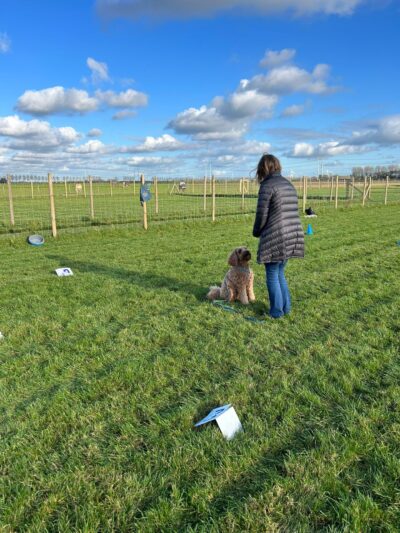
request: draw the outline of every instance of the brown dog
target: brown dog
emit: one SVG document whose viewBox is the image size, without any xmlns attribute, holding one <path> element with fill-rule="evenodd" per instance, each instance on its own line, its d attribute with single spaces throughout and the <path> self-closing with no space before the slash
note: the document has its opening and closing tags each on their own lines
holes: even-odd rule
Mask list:
<svg viewBox="0 0 400 533">
<path fill-rule="evenodd" d="M 246 247 L 238 247 L 230 255 L 228 259 L 228 263 L 231 267 L 227 273 L 224 279 L 221 287 L 211 287 L 209 292 L 206 297 L 211 300 L 222 299 L 230 302 L 237 300 L 246 305 L 250 302 L 255 302 L 255 297 L 253 287 L 254 275 L 248 264 L 251 258 L 251 253 Z"/>
</svg>

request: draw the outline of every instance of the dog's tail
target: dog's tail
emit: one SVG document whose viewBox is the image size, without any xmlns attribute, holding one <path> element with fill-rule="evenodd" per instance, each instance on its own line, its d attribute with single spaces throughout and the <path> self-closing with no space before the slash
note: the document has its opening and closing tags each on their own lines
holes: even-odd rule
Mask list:
<svg viewBox="0 0 400 533">
<path fill-rule="evenodd" d="M 216 286 L 212 286 L 209 291 L 207 295 L 207 297 L 209 300 L 213 300 L 220 299 L 221 297 L 221 288 Z"/>
</svg>

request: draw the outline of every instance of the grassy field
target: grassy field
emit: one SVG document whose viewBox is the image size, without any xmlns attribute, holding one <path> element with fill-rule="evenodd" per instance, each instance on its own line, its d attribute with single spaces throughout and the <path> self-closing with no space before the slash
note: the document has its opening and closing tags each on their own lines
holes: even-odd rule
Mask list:
<svg viewBox="0 0 400 533">
<path fill-rule="evenodd" d="M 54 190 L 57 225 L 59 229 L 107 225 L 141 225 L 143 212 L 139 199 L 139 184 L 132 182 L 93 182 L 93 217 L 91 211 L 89 182 L 72 183 L 55 180 Z M 25 231 L 45 231 L 50 229 L 50 208 L 47 182 L 34 182 L 30 183 L 14 182 L 12 188 L 14 216 L 15 224 L 11 225 L 7 183 L 0 184 L 0 234 Z M 178 194 L 176 187 L 179 182 L 172 183 L 158 182 L 158 210 L 156 206 L 154 183 L 150 185 L 153 196 L 147 206 L 149 223 L 200 218 L 211 218 L 212 204 L 210 179 L 206 186 L 206 199 L 204 203 L 204 181 L 188 179 L 186 191 Z M 216 183 L 216 217 L 254 212 L 256 204 L 257 186 L 254 180 L 247 182 L 243 197 L 239 180 L 218 179 Z M 333 207 L 335 191 L 327 181 L 310 181 L 308 188 L 308 203 L 319 209 Z M 339 206 L 360 205 L 364 183 L 357 182 L 352 197 L 342 178 L 339 182 L 338 200 Z M 385 182 L 375 181 L 367 205 L 373 206 L 384 203 L 385 191 Z M 400 182 L 392 182 L 388 194 L 388 203 L 400 202 Z M 302 194 L 301 183 L 298 179 L 295 183 L 301 198 Z M 80 187 L 77 192 L 76 185 Z"/>
<path fill-rule="evenodd" d="M 0 345 L 0 531 L 64 532 L 79 531 L 166 531 L 399 532 L 400 516 L 400 246 L 399 206 L 327 210 L 312 222 L 315 234 L 306 238 L 306 259 L 290 261 L 287 272 L 293 299 L 293 313 L 281 320 L 266 319 L 261 323 L 246 321 L 245 316 L 261 318 L 267 309 L 263 269 L 254 262 L 256 303 L 232 315 L 204 300 L 208 285 L 221 281 L 227 269 L 226 258 L 232 248 L 246 243 L 255 253 L 257 241 L 251 237 L 252 217 L 244 215 L 211 221 L 151 225 L 147 234 L 138 228 L 92 230 L 48 240 L 43 248 L 29 248 L 21 235 L 0 238 L 0 331 L 5 335 Z M 226 443 L 215 424 L 196 430 L 192 426 L 213 407 L 232 402 L 243 424 L 244 432 Z M 57 278 L 52 271 L 61 265 L 73 268 L 74 278 Z"/>
</svg>

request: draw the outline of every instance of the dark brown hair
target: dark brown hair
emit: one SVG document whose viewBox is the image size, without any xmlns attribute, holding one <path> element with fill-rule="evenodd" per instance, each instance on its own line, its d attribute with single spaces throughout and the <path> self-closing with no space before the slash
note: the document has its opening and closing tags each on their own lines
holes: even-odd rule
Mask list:
<svg viewBox="0 0 400 533">
<path fill-rule="evenodd" d="M 256 172 L 256 177 L 258 182 L 261 183 L 269 175 L 275 173 L 280 173 L 282 169 L 281 170 L 281 165 L 279 159 L 274 156 L 270 154 L 264 154 L 259 161 Z"/>
</svg>

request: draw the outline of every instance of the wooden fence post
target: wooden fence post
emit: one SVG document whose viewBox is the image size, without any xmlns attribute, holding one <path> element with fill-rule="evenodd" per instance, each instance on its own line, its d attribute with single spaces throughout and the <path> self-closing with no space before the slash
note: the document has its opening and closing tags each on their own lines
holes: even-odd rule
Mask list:
<svg viewBox="0 0 400 533">
<path fill-rule="evenodd" d="M 387 205 L 388 192 L 389 184 L 389 176 L 387 176 L 386 179 L 385 193 L 384 204 Z"/>
<path fill-rule="evenodd" d="M 339 182 L 339 178 L 337 174 L 336 179 L 335 197 L 335 209 L 339 208 L 338 207 L 338 200 Z"/>
<path fill-rule="evenodd" d="M 143 226 L 146 231 L 148 227 L 147 214 L 147 202 L 143 202 Z M 142 173 L 140 180 L 142 187 L 145 183 L 145 179 L 143 174 Z"/>
<path fill-rule="evenodd" d="M 354 198 L 354 194 L 355 180 L 354 176 L 353 175 L 352 180 L 351 195 L 351 200 L 355 199 Z"/>
<path fill-rule="evenodd" d="M 67 181 L 65 177 L 64 181 L 65 191 L 65 198 L 69 197 L 68 196 L 68 190 Z"/>
<path fill-rule="evenodd" d="M 133 194 L 135 197 L 136 191 L 136 180 L 134 176 L 133 185 Z"/>
<path fill-rule="evenodd" d="M 86 198 L 86 185 L 85 187 L 86 177 L 85 180 L 82 182 L 83 186 L 84 197 Z"/>
<path fill-rule="evenodd" d="M 12 189 L 11 182 L 11 176 L 7 176 L 8 192 L 9 204 L 10 218 L 10 222 L 11 226 L 14 226 L 15 224 L 14 212 L 13 199 Z"/>
<path fill-rule="evenodd" d="M 308 189 L 309 181 L 307 176 L 305 176 L 306 193 L 306 202 L 308 198 Z M 310 183 L 312 187 L 312 185 L 311 178 L 310 179 Z"/>
<path fill-rule="evenodd" d="M 227 195 L 228 190 L 227 192 L 228 187 L 227 189 L 228 180 L 226 179 L 225 179 L 225 194 Z"/>
<path fill-rule="evenodd" d="M 334 179 L 332 175 L 331 179 L 330 196 L 330 201 L 334 200 L 333 199 L 333 195 Z"/>
<path fill-rule="evenodd" d="M 212 219 L 213 223 L 215 221 L 216 211 L 216 181 L 214 176 L 212 176 Z"/>
<path fill-rule="evenodd" d="M 241 205 L 242 211 L 246 210 L 245 209 L 245 191 L 244 182 L 244 178 L 241 178 L 241 196 L 242 194 Z"/>
<path fill-rule="evenodd" d="M 303 206 L 302 210 L 304 214 L 306 208 L 307 192 L 307 180 L 306 176 L 303 176 Z"/>
<path fill-rule="evenodd" d="M 369 183 L 368 197 L 370 200 L 371 196 L 371 192 L 372 188 L 373 180 L 372 176 L 370 176 Z"/>
<path fill-rule="evenodd" d="M 53 182 L 53 177 L 51 173 L 48 173 L 48 186 L 49 190 L 50 208 L 51 221 L 52 235 L 53 237 L 57 237 L 56 215 L 54 199 Z"/>
<path fill-rule="evenodd" d="M 93 187 L 92 176 L 89 176 L 89 185 L 90 203 L 90 213 L 91 219 L 94 219 L 94 204 L 93 191 Z"/>
<path fill-rule="evenodd" d="M 207 178 L 208 177 L 204 176 L 204 183 L 203 200 L 203 210 L 206 211 L 207 207 Z"/>
<path fill-rule="evenodd" d="M 363 196 L 362 199 L 362 205 L 365 206 L 365 202 L 367 195 L 368 190 L 367 187 L 367 178 L 365 175 L 364 180 Z"/>
<path fill-rule="evenodd" d="M 31 196 L 32 200 L 34 197 L 34 193 L 33 182 L 31 179 Z"/>
<path fill-rule="evenodd" d="M 154 183 L 155 193 L 155 213 L 158 214 L 159 212 L 159 206 L 158 187 L 158 178 L 156 177 L 153 178 Z"/>
</svg>

